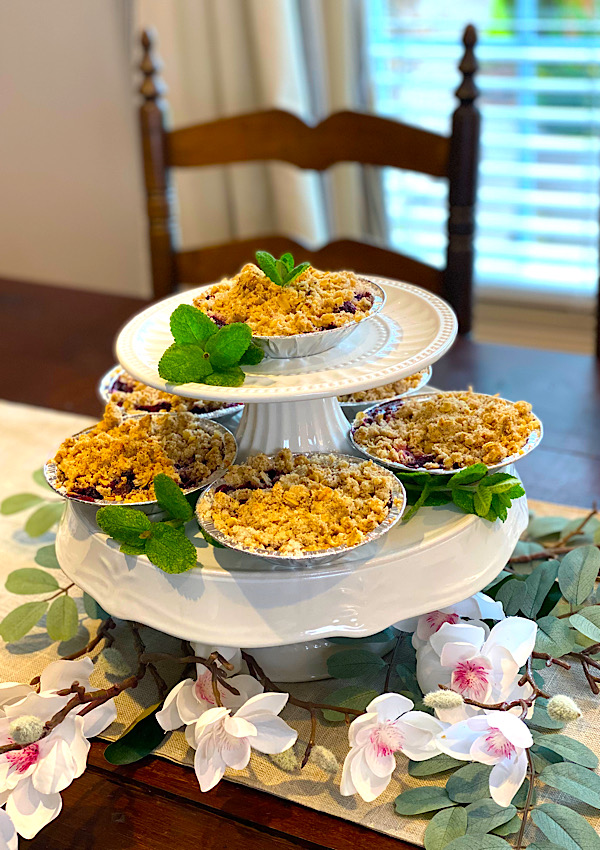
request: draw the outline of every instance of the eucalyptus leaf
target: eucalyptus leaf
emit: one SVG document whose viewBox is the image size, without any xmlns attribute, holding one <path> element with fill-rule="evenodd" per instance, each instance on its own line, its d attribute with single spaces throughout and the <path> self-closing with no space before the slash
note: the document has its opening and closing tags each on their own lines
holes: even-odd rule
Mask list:
<svg viewBox="0 0 600 850">
<path fill-rule="evenodd" d="M 530 783 L 528 779 L 526 779 L 515 794 L 511 802 L 517 809 L 522 809 L 525 807 Z M 537 798 L 537 793 L 534 785 L 532 800 L 534 804 Z"/>
<path fill-rule="evenodd" d="M 109 615 L 88 593 L 84 592 L 83 599 L 84 608 L 87 614 L 90 619 L 99 619 L 104 620 L 108 619 Z"/>
<path fill-rule="evenodd" d="M 519 831 L 521 824 L 521 819 L 518 814 L 514 816 L 507 822 L 491 830 L 492 834 L 500 836 L 513 835 Z"/>
<path fill-rule="evenodd" d="M 544 548 L 541 544 L 530 541 L 524 541 L 520 540 L 517 543 L 513 551 L 513 556 L 516 557 L 524 555 L 530 555 L 543 550 Z"/>
<path fill-rule="evenodd" d="M 39 621 L 44 615 L 48 608 L 48 602 L 43 601 L 25 603 L 7 614 L 0 623 L 0 635 L 5 642 L 9 643 L 17 641 L 27 634 Z"/>
<path fill-rule="evenodd" d="M 574 635 L 568 623 L 563 619 L 559 619 L 550 615 L 540 618 L 537 622 L 538 628 L 535 645 L 535 650 L 538 652 L 547 653 L 554 657 L 559 657 L 564 654 L 571 651 L 574 641 Z"/>
<path fill-rule="evenodd" d="M 554 764 L 565 760 L 562 756 L 555 752 L 542 746 L 537 745 L 531 748 L 532 757 L 536 773 L 541 773 L 544 768 L 549 764 Z"/>
<path fill-rule="evenodd" d="M 465 835 L 467 827 L 467 815 L 465 809 L 457 806 L 456 807 L 444 809 L 435 814 L 426 829 L 424 837 L 424 845 L 426 850 L 443 850 L 452 840 Z"/>
<path fill-rule="evenodd" d="M 583 608 L 577 613 L 572 615 L 569 619 L 570 624 L 582 634 L 588 638 L 595 642 L 600 642 L 600 605 L 596 605 Z"/>
<path fill-rule="evenodd" d="M 573 810 L 562 805 L 550 803 L 545 803 L 533 809 L 531 816 L 535 824 L 549 840 L 568 850 L 600 850 L 600 838 L 594 829 L 584 817 Z"/>
<path fill-rule="evenodd" d="M 574 549 L 566 554 L 562 560 L 558 573 L 558 580 L 561 591 L 566 600 L 575 605 L 582 605 L 594 590 L 594 585 L 600 569 L 600 551 L 594 546 L 585 546 Z"/>
<path fill-rule="evenodd" d="M 110 763 L 116 765 L 130 764 L 140 760 L 153 751 L 163 740 L 166 734 L 154 716 L 161 706 L 160 702 L 145 709 L 117 740 L 110 744 L 104 751 L 104 758 Z"/>
<path fill-rule="evenodd" d="M 556 753 L 567 761 L 592 769 L 597 767 L 599 761 L 597 755 L 590 749 L 582 743 L 563 734 L 542 734 L 534 734 L 534 741 L 542 747 Z"/>
<path fill-rule="evenodd" d="M 356 649 L 357 650 L 340 651 L 330 656 L 327 660 L 327 668 L 330 676 L 339 679 L 351 679 L 360 678 L 383 668 L 387 666 L 380 656 L 366 650 Z"/>
<path fill-rule="evenodd" d="M 579 764 L 568 762 L 559 762 L 561 763 L 547 765 L 538 777 L 540 781 L 572 796 L 595 808 L 600 810 L 600 777 L 591 770 Z"/>
<path fill-rule="evenodd" d="M 364 710 L 370 702 L 378 696 L 379 692 L 374 690 L 356 686 L 349 686 L 339 689 L 329 694 L 326 701 L 334 705 L 360 710 Z M 324 719 L 331 722 L 339 722 L 345 720 L 345 714 L 330 710 L 323 710 Z"/>
<path fill-rule="evenodd" d="M 43 467 L 40 467 L 32 473 L 32 478 L 36 484 L 42 487 L 46 490 L 54 493 L 54 492 L 46 480 Z"/>
<path fill-rule="evenodd" d="M 471 803 L 490 796 L 489 785 L 490 766 L 477 763 L 469 763 L 451 775 L 446 784 L 446 789 L 451 799 L 458 803 Z"/>
<path fill-rule="evenodd" d="M 408 772 L 411 777 L 425 777 L 441 773 L 448 770 L 464 766 L 464 761 L 458 760 L 444 753 L 422 761 L 415 761 L 409 760 L 408 765 Z"/>
<path fill-rule="evenodd" d="M 41 547 L 36 553 L 34 560 L 38 564 L 43 567 L 51 569 L 60 569 L 60 565 L 57 559 L 56 553 L 55 544 L 49 544 L 49 545 Z"/>
<path fill-rule="evenodd" d="M 496 600 L 502 603 L 506 616 L 514 616 L 521 608 L 522 604 L 525 604 L 527 593 L 526 583 L 517 579 L 511 579 L 501 586 L 496 595 Z"/>
<path fill-rule="evenodd" d="M 560 534 L 566 525 L 568 520 L 563 517 L 542 516 L 536 517 L 529 523 L 527 530 L 527 538 L 535 540 L 544 539 L 556 534 Z"/>
<path fill-rule="evenodd" d="M 526 596 L 521 606 L 521 610 L 524 616 L 534 620 L 540 610 L 545 599 L 553 585 L 557 577 L 559 566 L 559 562 L 555 560 L 540 563 L 525 580 Z"/>
<path fill-rule="evenodd" d="M 441 809 L 455 806 L 455 804 L 450 798 L 444 788 L 433 786 L 425 786 L 406 790 L 396 797 L 394 805 L 396 813 L 406 816 L 421 814 L 426 812 L 437 811 Z"/>
<path fill-rule="evenodd" d="M 479 835 L 467 834 L 465 836 L 455 839 L 446 845 L 446 850 L 507 850 L 510 846 L 503 838 L 489 834 Z"/>
<path fill-rule="evenodd" d="M 497 587 L 501 583 L 508 580 L 512 578 L 512 573 L 505 570 L 502 570 L 495 578 L 484 587 L 482 592 L 487 593 L 495 587 Z"/>
<path fill-rule="evenodd" d="M 64 511 L 65 503 L 61 501 L 59 502 L 49 502 L 44 504 L 36 510 L 29 516 L 25 525 L 25 532 L 31 537 L 39 537 L 51 529 L 61 518 Z"/>
<path fill-rule="evenodd" d="M 39 495 L 26 493 L 22 493 L 9 496 L 0 503 L 0 514 L 8 515 L 25 510 L 43 501 Z"/>
<path fill-rule="evenodd" d="M 15 594 L 27 595 L 38 594 L 55 591 L 59 589 L 59 585 L 55 577 L 41 569 L 31 568 L 24 568 L 13 571 L 9 574 L 6 581 L 5 586 L 8 591 Z"/>
<path fill-rule="evenodd" d="M 79 622 L 77 607 L 73 599 L 67 595 L 61 595 L 52 601 L 46 619 L 46 625 L 49 636 L 54 641 L 66 641 L 71 639 L 77 633 Z"/>
<path fill-rule="evenodd" d="M 466 807 L 466 811 L 468 819 L 467 830 L 467 834 L 484 834 L 512 819 L 517 813 L 515 806 L 511 805 L 504 807 L 499 805 L 490 799 L 483 799 L 472 803 Z"/>
</svg>

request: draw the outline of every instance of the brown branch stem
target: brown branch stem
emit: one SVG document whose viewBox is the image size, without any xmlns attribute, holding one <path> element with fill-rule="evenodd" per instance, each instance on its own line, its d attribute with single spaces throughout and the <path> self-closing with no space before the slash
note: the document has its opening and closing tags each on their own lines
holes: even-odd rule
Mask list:
<svg viewBox="0 0 600 850">
<path fill-rule="evenodd" d="M 532 804 L 534 788 L 535 771 L 532 757 L 530 749 L 525 749 L 528 763 L 529 785 L 528 791 L 525 804 L 523 811 L 521 823 L 515 847 L 515 850 L 520 850 L 523 846 L 524 835 L 529 814 Z"/>
</svg>

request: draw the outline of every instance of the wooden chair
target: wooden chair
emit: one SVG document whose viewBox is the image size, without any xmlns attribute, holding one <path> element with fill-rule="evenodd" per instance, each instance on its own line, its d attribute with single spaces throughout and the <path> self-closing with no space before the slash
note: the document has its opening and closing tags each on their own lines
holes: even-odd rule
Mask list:
<svg viewBox="0 0 600 850">
<path fill-rule="evenodd" d="M 218 280 L 253 258 L 256 249 L 265 249 L 277 256 L 290 250 L 298 261 L 306 260 L 323 269 L 349 268 L 357 272 L 378 274 L 412 282 L 446 298 L 458 315 L 460 331 L 465 334 L 471 327 L 474 252 L 473 243 L 480 123 L 480 114 L 474 103 L 479 93 L 473 78 L 478 67 L 474 53 L 476 31 L 470 24 L 462 36 L 465 49 L 459 68 L 463 78 L 456 92 L 459 103 L 452 117 L 452 133 L 447 137 L 378 116 L 347 111 L 333 114 L 315 126 L 309 126 L 291 113 L 275 110 L 247 114 L 167 131 L 160 103 L 161 87 L 152 53 L 152 37 L 146 30 L 141 37 L 143 51 L 140 113 L 154 293 L 156 299 L 168 295 L 181 283 L 198 285 Z M 365 164 L 396 167 L 448 179 L 449 199 L 447 262 L 443 270 L 367 242 L 346 239 L 334 241 L 314 251 L 282 235 L 263 236 L 192 250 L 176 251 L 171 205 L 170 169 L 278 159 L 302 168 L 323 170 L 337 162 L 350 161 Z"/>
</svg>

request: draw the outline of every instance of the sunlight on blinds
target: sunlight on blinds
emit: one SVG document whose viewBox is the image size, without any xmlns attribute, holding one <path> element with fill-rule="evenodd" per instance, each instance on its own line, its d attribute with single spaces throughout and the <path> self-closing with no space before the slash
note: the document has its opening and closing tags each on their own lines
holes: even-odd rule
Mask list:
<svg viewBox="0 0 600 850">
<path fill-rule="evenodd" d="M 456 104 L 453 92 L 458 84 L 457 64 L 461 51 L 460 36 L 466 23 L 473 22 L 478 28 L 479 89 L 483 124 L 477 219 L 476 284 L 505 291 L 508 287 L 582 296 L 595 293 L 598 273 L 598 225 L 600 166 L 600 0 L 461 0 L 460 4 L 439 0 L 369 0 L 365 4 L 368 26 L 368 52 L 377 112 L 447 135 L 450 116 Z M 387 169 L 384 182 L 393 246 L 435 265 L 443 265 L 445 246 L 445 185 L 439 180 Z"/>
</svg>

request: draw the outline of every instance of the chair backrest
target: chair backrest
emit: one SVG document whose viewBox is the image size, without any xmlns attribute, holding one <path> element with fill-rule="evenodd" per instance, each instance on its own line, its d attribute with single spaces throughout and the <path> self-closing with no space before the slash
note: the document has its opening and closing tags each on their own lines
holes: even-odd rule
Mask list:
<svg viewBox="0 0 600 850">
<path fill-rule="evenodd" d="M 459 67 L 462 78 L 456 93 L 459 103 L 452 117 L 452 131 L 448 137 L 374 115 L 346 111 L 334 114 L 312 127 L 290 113 L 274 110 L 242 115 L 167 131 L 161 106 L 162 89 L 153 55 L 151 34 L 144 30 L 141 39 L 143 51 L 140 114 L 154 294 L 157 299 L 171 293 L 180 283 L 201 284 L 218 280 L 249 260 L 259 248 L 277 255 L 290 250 L 296 258 L 326 269 L 346 269 L 402 279 L 421 286 L 446 298 L 458 315 L 460 331 L 465 334 L 471 327 L 474 252 L 473 242 L 480 127 L 480 117 L 475 101 L 479 93 L 474 81 L 477 65 L 474 53 L 476 30 L 469 24 L 462 35 L 465 49 Z M 263 236 L 192 250 L 176 251 L 171 198 L 170 169 L 278 159 L 306 169 L 323 170 L 338 162 L 350 161 L 368 165 L 396 167 L 448 179 L 447 267 L 440 269 L 369 242 L 346 239 L 333 241 L 315 251 L 281 235 Z"/>
</svg>

